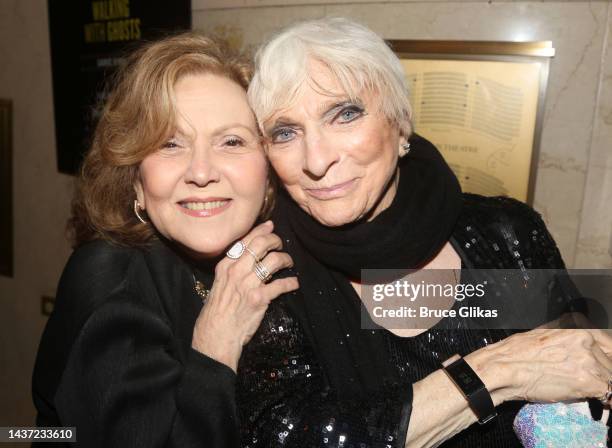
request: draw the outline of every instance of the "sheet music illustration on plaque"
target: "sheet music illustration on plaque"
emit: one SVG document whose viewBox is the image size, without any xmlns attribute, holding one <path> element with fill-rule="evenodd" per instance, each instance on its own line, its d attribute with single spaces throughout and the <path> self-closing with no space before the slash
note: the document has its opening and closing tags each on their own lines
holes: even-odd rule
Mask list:
<svg viewBox="0 0 612 448">
<path fill-rule="evenodd" d="M 389 41 L 401 59 L 410 88 L 414 130 L 434 143 L 440 150 L 459 179 L 463 190 L 488 196 L 505 195 L 530 203 L 533 199 L 534 178 L 547 78 L 549 58 L 555 54 L 551 42 L 516 43 L 512 42 L 399 41 Z"/>
</svg>

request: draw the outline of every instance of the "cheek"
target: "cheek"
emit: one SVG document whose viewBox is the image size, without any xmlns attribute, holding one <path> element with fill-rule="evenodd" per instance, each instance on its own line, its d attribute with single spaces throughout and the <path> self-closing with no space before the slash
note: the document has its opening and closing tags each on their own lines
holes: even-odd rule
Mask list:
<svg viewBox="0 0 612 448">
<path fill-rule="evenodd" d="M 152 156 L 149 158 L 145 158 L 141 164 L 140 171 L 140 175 L 147 208 L 151 208 L 155 206 L 158 201 L 172 197 L 178 181 L 181 177 L 182 173 L 182 168 L 176 162 L 168 160 L 161 160 L 156 157 Z"/>
<path fill-rule="evenodd" d="M 226 165 L 225 174 L 230 181 L 233 189 L 237 195 L 244 197 L 255 199 L 263 198 L 267 187 L 268 169 L 267 161 L 263 155 L 254 155 L 251 157 L 246 157 L 234 163 Z"/>
<path fill-rule="evenodd" d="M 268 154 L 271 165 L 283 185 L 288 186 L 297 183 L 302 172 L 302 164 L 301 153 L 296 149 L 290 151 L 274 150 Z"/>
</svg>

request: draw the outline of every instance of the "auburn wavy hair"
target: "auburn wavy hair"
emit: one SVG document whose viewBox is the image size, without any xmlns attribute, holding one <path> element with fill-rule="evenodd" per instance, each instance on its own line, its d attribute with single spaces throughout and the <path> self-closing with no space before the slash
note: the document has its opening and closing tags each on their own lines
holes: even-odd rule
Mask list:
<svg viewBox="0 0 612 448">
<path fill-rule="evenodd" d="M 74 247 L 94 239 L 104 239 L 120 245 L 134 246 L 146 244 L 156 234 L 152 224 L 143 224 L 136 217 L 133 210 L 133 204 L 136 197 L 134 187 L 140 163 L 145 157 L 159 148 L 174 132 L 176 112 L 175 108 L 174 87 L 179 78 L 190 74 L 211 73 L 224 76 L 236 82 L 246 90 L 252 74 L 252 65 L 244 56 L 233 51 L 222 41 L 193 32 L 188 32 L 145 44 L 129 55 L 109 83 L 110 89 L 94 133 L 91 146 L 83 161 L 78 178 L 68 230 Z M 266 208 L 272 208 L 272 198 L 268 197 Z"/>
</svg>

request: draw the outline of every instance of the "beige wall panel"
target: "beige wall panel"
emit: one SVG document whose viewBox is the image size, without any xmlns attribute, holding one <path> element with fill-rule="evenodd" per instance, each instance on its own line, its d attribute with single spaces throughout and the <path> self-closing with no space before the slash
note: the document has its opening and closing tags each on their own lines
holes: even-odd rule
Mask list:
<svg viewBox="0 0 612 448">
<path fill-rule="evenodd" d="M 577 246 L 577 257 L 575 263 L 575 267 L 594 268 L 612 268 L 612 3 L 608 9 L 607 33 L 602 53 L 603 64 L 601 68 L 598 99 L 594 122 L 593 133 L 584 199 L 581 217 L 581 223 Z"/>
</svg>

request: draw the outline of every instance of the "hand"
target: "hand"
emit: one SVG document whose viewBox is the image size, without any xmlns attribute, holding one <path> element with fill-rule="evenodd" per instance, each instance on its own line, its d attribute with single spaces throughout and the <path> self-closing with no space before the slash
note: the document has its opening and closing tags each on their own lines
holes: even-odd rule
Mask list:
<svg viewBox="0 0 612 448">
<path fill-rule="evenodd" d="M 531 401 L 555 402 L 563 400 L 591 398 L 601 398 L 607 390 L 608 381 L 612 375 L 612 362 L 609 356 L 612 352 L 612 337 L 606 332 L 599 330 L 569 329 L 535 329 L 528 332 L 515 334 L 506 339 L 484 348 L 489 354 L 488 361 L 495 360 L 498 380 L 504 382 L 505 399 L 519 399 Z"/>
<path fill-rule="evenodd" d="M 260 324 L 270 302 L 282 294 L 298 289 L 299 285 L 296 277 L 277 279 L 264 285 L 253 270 L 255 259 L 246 251 L 239 259 L 235 260 L 226 257 L 217 264 L 215 271 L 215 279 L 208 298 L 196 321 L 193 334 L 192 347 L 202 353 L 227 365 L 236 371 L 242 348 L 253 336 Z M 242 240 L 267 268 L 271 274 L 294 265 L 290 255 L 278 251 L 282 249 L 282 240 L 272 232 L 274 226 L 270 220 L 251 230 Z"/>
</svg>

